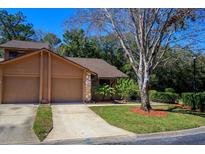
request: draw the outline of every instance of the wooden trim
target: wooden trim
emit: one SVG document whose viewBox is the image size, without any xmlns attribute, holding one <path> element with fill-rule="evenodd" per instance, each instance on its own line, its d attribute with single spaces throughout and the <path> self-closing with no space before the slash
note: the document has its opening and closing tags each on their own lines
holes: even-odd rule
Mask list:
<svg viewBox="0 0 205 154">
<path fill-rule="evenodd" d="M 51 103 L 51 56 L 49 52 L 48 57 L 48 102 Z"/>
<path fill-rule="evenodd" d="M 30 52 L 38 50 L 42 49 L 40 48 L 26 48 L 12 47 L 6 47 L 0 46 L 2 48 L 8 50 L 14 51 L 18 50 L 27 51 L 32 51 Z"/>
<path fill-rule="evenodd" d="M 39 74 L 5 74 L 2 76 L 7 77 L 35 77 L 33 78 L 39 77 Z"/>
<path fill-rule="evenodd" d="M 82 88 L 82 99 L 85 104 L 86 95 L 85 97 L 86 93 L 86 89 L 84 88 L 86 88 L 85 83 L 86 85 L 86 71 L 84 69 L 83 74 L 83 76 L 82 85 L 83 83 Z"/>
<path fill-rule="evenodd" d="M 43 53 L 41 50 L 40 57 L 40 80 L 39 84 L 40 82 L 39 89 L 39 103 L 41 103 L 43 94 Z"/>
<path fill-rule="evenodd" d="M 52 75 L 52 78 L 77 78 L 81 79 L 83 77 L 81 76 L 74 76 L 62 75 L 58 75 L 54 74 L 56 75 Z"/>
<path fill-rule="evenodd" d="M 3 100 L 3 68 L 1 66 L 0 71 L 0 104 L 2 104 Z"/>
</svg>

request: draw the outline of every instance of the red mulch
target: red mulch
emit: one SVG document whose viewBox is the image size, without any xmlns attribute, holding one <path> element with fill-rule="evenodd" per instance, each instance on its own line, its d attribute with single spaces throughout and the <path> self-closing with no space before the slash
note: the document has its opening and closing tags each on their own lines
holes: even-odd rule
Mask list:
<svg viewBox="0 0 205 154">
<path fill-rule="evenodd" d="M 182 104 L 177 104 L 174 106 L 179 107 L 180 107 L 184 109 L 191 110 L 191 107 L 190 106 L 186 106 Z"/>
<path fill-rule="evenodd" d="M 131 111 L 137 113 L 141 115 L 147 116 L 151 116 L 166 117 L 168 114 L 169 113 L 165 111 L 151 110 L 148 112 L 144 111 L 139 108 L 132 108 Z"/>
</svg>

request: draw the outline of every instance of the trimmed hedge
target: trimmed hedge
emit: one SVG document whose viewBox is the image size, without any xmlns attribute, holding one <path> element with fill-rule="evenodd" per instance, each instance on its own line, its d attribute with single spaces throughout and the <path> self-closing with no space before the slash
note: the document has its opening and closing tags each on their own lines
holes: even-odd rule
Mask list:
<svg viewBox="0 0 205 154">
<path fill-rule="evenodd" d="M 205 93 L 195 93 L 185 92 L 187 93 L 182 93 L 182 100 L 184 104 L 184 105 L 189 106 L 193 109 L 200 109 L 202 112 L 204 107 L 202 108 L 201 104 L 205 104 Z"/>
<path fill-rule="evenodd" d="M 170 92 L 159 92 L 155 90 L 151 90 L 150 92 L 149 90 L 149 97 L 151 101 L 165 103 L 176 103 L 176 101 L 178 98 L 178 94 Z"/>
<path fill-rule="evenodd" d="M 175 93 L 175 90 L 172 88 L 165 88 L 165 92 L 168 92 Z"/>
</svg>

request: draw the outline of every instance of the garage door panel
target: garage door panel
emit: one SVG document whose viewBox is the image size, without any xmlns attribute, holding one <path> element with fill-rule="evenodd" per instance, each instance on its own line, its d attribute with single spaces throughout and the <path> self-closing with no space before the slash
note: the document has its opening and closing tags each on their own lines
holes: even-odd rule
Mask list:
<svg viewBox="0 0 205 154">
<path fill-rule="evenodd" d="M 39 98 L 39 78 L 37 77 L 4 77 L 4 86 L 3 99 L 3 103 L 37 103 Z"/>
<path fill-rule="evenodd" d="M 52 89 L 51 94 L 52 98 L 52 102 L 58 103 L 65 102 L 78 102 L 82 101 L 82 79 L 80 78 L 52 78 Z"/>
</svg>

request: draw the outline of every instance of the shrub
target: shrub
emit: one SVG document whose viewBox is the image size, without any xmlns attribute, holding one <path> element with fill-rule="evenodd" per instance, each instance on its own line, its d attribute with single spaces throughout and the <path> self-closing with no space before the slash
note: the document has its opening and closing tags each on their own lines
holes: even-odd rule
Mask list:
<svg viewBox="0 0 205 154">
<path fill-rule="evenodd" d="M 149 96 L 150 100 L 154 99 L 157 92 L 156 90 L 149 90 Z"/>
<path fill-rule="evenodd" d="M 114 95 L 115 93 L 115 89 L 110 86 L 106 84 L 102 85 L 99 85 L 97 86 L 95 92 L 96 90 L 96 93 L 100 95 L 101 97 L 102 95 L 102 98 L 104 101 L 105 97 L 110 97 Z"/>
<path fill-rule="evenodd" d="M 132 91 L 130 95 L 130 99 L 133 100 L 139 99 L 140 97 L 140 90 L 135 90 L 137 91 Z"/>
<path fill-rule="evenodd" d="M 127 99 L 131 98 L 136 99 L 138 97 L 139 97 L 138 87 L 136 82 L 134 80 L 128 79 L 118 79 L 116 83 L 115 88 L 116 94 L 120 96 L 121 99 Z"/>
<path fill-rule="evenodd" d="M 165 92 L 175 93 L 175 90 L 172 88 L 165 88 Z"/>
<path fill-rule="evenodd" d="M 176 103 L 176 101 L 178 98 L 178 94 L 169 92 L 160 92 L 153 90 L 148 93 L 150 94 L 149 97 L 151 101 L 152 101 L 164 103 Z"/>
<path fill-rule="evenodd" d="M 194 109 L 194 103 L 196 108 L 198 107 L 196 107 L 195 98 L 195 93 L 191 93 L 187 92 L 185 93 L 183 93 L 181 94 L 183 103 L 184 105 L 189 106 L 193 109 Z"/>
<path fill-rule="evenodd" d="M 205 103 L 205 93 L 195 93 L 185 92 L 187 93 L 182 93 L 182 98 L 183 104 L 186 104 L 184 105 L 189 106 L 193 109 L 199 109 L 203 110 L 202 106 L 200 105 Z"/>
</svg>

